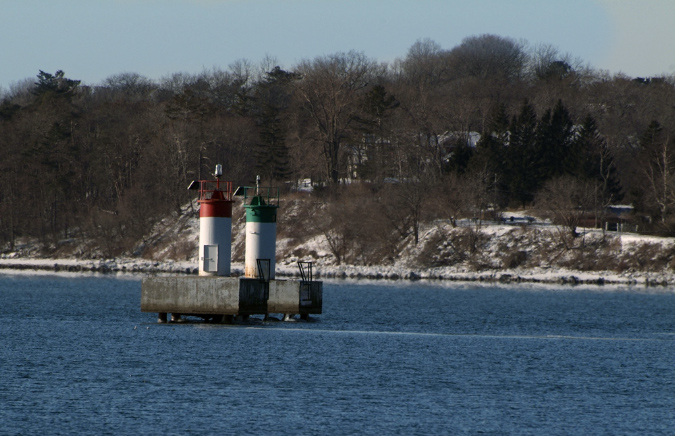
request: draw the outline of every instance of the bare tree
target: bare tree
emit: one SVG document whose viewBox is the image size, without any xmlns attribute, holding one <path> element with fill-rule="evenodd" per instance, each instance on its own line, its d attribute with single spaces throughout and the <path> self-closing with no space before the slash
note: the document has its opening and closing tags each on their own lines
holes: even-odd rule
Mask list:
<svg viewBox="0 0 675 436">
<path fill-rule="evenodd" d="M 431 39 L 427 38 L 415 42 L 409 49 L 405 59 L 399 62 L 401 72 L 408 81 L 419 83 L 426 88 L 430 85 L 438 83 L 443 79 L 446 68 L 445 62 L 446 52 L 442 50 L 441 46 Z"/>
<path fill-rule="evenodd" d="M 525 49 L 525 43 L 512 39 L 490 34 L 477 35 L 465 38 L 460 45 L 454 48 L 449 54 L 454 57 L 458 73 L 462 76 L 468 76 L 483 79 L 499 78 L 516 79 L 522 76 L 527 60 L 527 55 Z"/>
<path fill-rule="evenodd" d="M 303 78 L 294 83 L 303 110 L 309 118 L 313 127 L 313 140 L 322 145 L 328 179 L 335 184 L 340 180 L 341 153 L 344 141 L 350 137 L 353 125 L 360 111 L 360 99 L 377 70 L 377 64 L 361 53 L 353 52 L 340 53 L 303 61 L 298 66 L 296 70 Z"/>
<path fill-rule="evenodd" d="M 177 73 L 173 73 L 164 77 L 160 81 L 160 88 L 164 91 L 168 92 L 171 95 L 176 95 L 181 93 L 187 88 L 191 86 L 197 80 L 195 76 L 191 74 L 183 72 L 179 72 Z"/>
<path fill-rule="evenodd" d="M 436 216 L 445 219 L 449 219 L 453 228 L 457 226 L 457 220 L 466 216 L 471 209 L 471 200 L 470 195 L 466 192 L 467 185 L 464 178 L 460 177 L 457 173 L 451 173 L 443 177 L 437 190 L 436 197 L 438 201 L 432 203 L 436 210 Z"/>
<path fill-rule="evenodd" d="M 664 135 L 659 122 L 653 121 L 641 139 L 642 153 L 642 170 L 647 183 L 649 196 L 658 209 L 661 222 L 665 223 L 675 203 L 675 147 L 668 134 Z"/>
<path fill-rule="evenodd" d="M 33 91 L 35 87 L 34 79 L 28 78 L 24 79 L 10 84 L 9 88 L 10 89 L 3 94 L 3 100 L 7 100 L 15 104 L 22 106 L 27 106 L 33 101 Z"/>
<path fill-rule="evenodd" d="M 399 180 L 395 183 L 387 183 L 383 188 L 377 202 L 384 216 L 402 240 L 411 235 L 416 246 L 419 241 L 421 223 L 430 216 L 429 202 L 433 197 L 434 192 L 431 178 L 420 174 L 417 178 L 410 177 Z"/>
<path fill-rule="evenodd" d="M 532 49 L 528 61 L 528 67 L 530 75 L 540 80 L 559 79 L 563 79 L 575 73 L 586 73 L 588 68 L 580 58 L 574 57 L 569 53 L 561 53 L 559 49 L 550 44 L 537 44 Z"/>
<path fill-rule="evenodd" d="M 357 228 L 350 223 L 349 217 L 354 214 L 351 211 L 353 204 L 346 201 L 344 197 L 341 199 L 335 199 L 326 205 L 324 218 L 321 222 L 320 227 L 331 252 L 335 258 L 336 264 L 340 265 L 346 261 L 349 253 L 355 241 L 355 229 Z"/>
<path fill-rule="evenodd" d="M 137 73 L 130 72 L 126 72 L 110 76 L 104 80 L 104 87 L 108 89 L 112 92 L 132 101 L 140 101 L 148 98 L 151 92 L 157 88 L 157 85 L 150 79 Z"/>
<path fill-rule="evenodd" d="M 597 189 L 597 182 L 577 178 L 570 176 L 561 176 L 547 182 L 537 195 L 536 200 L 537 207 L 543 215 L 552 219 L 553 223 L 562 226 L 567 230 L 567 234 L 573 238 L 579 236 L 577 229 L 593 210 L 595 205 L 595 193 Z M 561 238 L 566 248 L 570 248 L 567 238 L 561 232 Z"/>
<path fill-rule="evenodd" d="M 428 167 L 438 176 L 442 175 L 444 154 L 441 139 L 443 133 L 456 128 L 456 105 L 451 91 L 448 73 L 448 53 L 440 48 L 438 44 L 429 39 L 419 40 L 410 47 L 406 57 L 396 63 L 392 71 L 392 91 L 400 102 L 400 109 L 395 127 L 398 131 L 399 143 L 409 149 L 416 149 L 415 154 L 424 155 L 423 159 L 429 163 Z"/>
</svg>

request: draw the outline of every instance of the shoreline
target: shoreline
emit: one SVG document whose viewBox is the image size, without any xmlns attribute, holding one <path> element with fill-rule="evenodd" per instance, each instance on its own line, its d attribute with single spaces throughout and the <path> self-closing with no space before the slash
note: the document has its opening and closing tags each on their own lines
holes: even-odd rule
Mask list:
<svg viewBox="0 0 675 436">
<path fill-rule="evenodd" d="M 350 265 L 332 266 L 315 265 L 314 279 L 397 281 L 468 282 L 507 284 L 520 284 L 593 285 L 597 286 L 612 285 L 656 287 L 666 287 L 675 285 L 675 275 L 671 273 L 633 272 L 621 274 L 609 271 L 542 270 L 520 270 L 465 271 L 454 268 L 430 268 L 426 270 L 402 267 L 380 266 L 359 267 Z M 0 260 L 0 274 L 15 272 L 35 272 L 61 274 L 65 273 L 80 274 L 90 273 L 103 274 L 132 274 L 155 275 L 159 274 L 196 275 L 199 271 L 194 262 L 158 261 L 131 259 L 112 259 L 92 260 L 58 259 L 4 258 Z M 276 276 L 288 279 L 301 277 L 295 264 L 277 264 Z M 243 264 L 233 263 L 231 276 L 236 277 L 243 276 Z"/>
</svg>

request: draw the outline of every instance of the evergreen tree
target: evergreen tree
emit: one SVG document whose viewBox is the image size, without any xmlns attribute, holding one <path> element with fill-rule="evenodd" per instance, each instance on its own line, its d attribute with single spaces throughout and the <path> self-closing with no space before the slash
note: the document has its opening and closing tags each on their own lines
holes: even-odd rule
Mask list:
<svg viewBox="0 0 675 436">
<path fill-rule="evenodd" d="M 32 113 L 35 124 L 23 144 L 21 154 L 26 160 L 24 165 L 34 174 L 40 174 L 43 180 L 50 180 L 35 198 L 35 204 L 39 203 L 39 213 L 45 217 L 40 232 L 43 238 L 49 234 L 56 235 L 61 229 L 67 236 L 69 224 L 69 215 L 67 209 L 71 207 L 77 191 L 75 182 L 82 157 L 82 145 L 74 134 L 78 119 L 81 117 L 81 109 L 73 103 L 73 97 L 81 81 L 66 78 L 64 72 L 59 70 L 53 75 L 40 70 L 32 93 L 34 97 L 32 104 L 26 109 Z"/>
<path fill-rule="evenodd" d="M 537 128 L 537 156 L 539 160 L 539 173 L 538 178 L 540 183 L 565 174 L 571 174 L 575 172 L 575 166 L 578 158 L 575 154 L 572 146 L 573 140 L 573 128 L 574 124 L 567 110 L 560 99 L 553 110 L 547 110 L 542 117 Z"/>
<path fill-rule="evenodd" d="M 380 127 L 388 114 L 389 111 L 399 106 L 399 103 L 394 96 L 388 93 L 383 85 L 374 85 L 366 94 L 364 98 L 364 112 L 366 118 L 362 118 L 361 121 L 368 125 Z"/>
<path fill-rule="evenodd" d="M 538 189 L 540 185 L 538 166 L 537 145 L 537 118 L 533 106 L 526 100 L 523 104 L 519 114 L 512 119 L 509 129 L 510 135 L 508 150 L 505 161 L 508 174 L 509 191 L 511 200 L 524 205 L 534 200 L 534 194 Z"/>
<path fill-rule="evenodd" d="M 605 139 L 599 134 L 595 120 L 591 115 L 587 115 L 584 119 L 576 134 L 572 144 L 572 151 L 568 158 L 568 166 L 574 170 L 569 173 L 578 178 L 583 178 L 596 181 L 601 184 L 603 201 L 609 203 L 619 201 L 623 198 L 622 188 L 617 173 L 617 166 L 613 155 Z"/>
<path fill-rule="evenodd" d="M 291 177 L 290 160 L 286 139 L 287 129 L 285 123 L 284 114 L 290 105 L 291 93 L 288 85 L 299 77 L 296 73 L 284 71 L 277 65 L 272 71 L 268 72 L 263 80 L 258 86 L 255 93 L 255 99 L 257 108 L 256 119 L 260 129 L 259 140 L 256 149 L 256 170 L 264 179 L 273 180 L 287 180 Z"/>
<path fill-rule="evenodd" d="M 508 145 L 510 140 L 509 123 L 508 115 L 504 104 L 499 104 L 494 108 L 486 126 L 486 128 L 476 146 L 476 150 L 469 164 L 469 172 L 475 173 L 479 171 L 486 171 L 494 176 L 492 177 L 494 185 L 490 189 L 496 193 L 503 193 L 507 192 L 510 183 L 509 174 L 504 164 L 507 160 Z M 498 201 L 501 203 L 508 203 L 508 198 L 503 198 Z"/>
<path fill-rule="evenodd" d="M 65 73 L 61 70 L 59 70 L 53 75 L 39 69 L 38 80 L 35 84 L 35 89 L 31 92 L 40 99 L 47 98 L 60 97 L 71 98 L 76 88 L 80 85 L 81 81 L 66 78 Z"/>
<path fill-rule="evenodd" d="M 469 139 L 464 135 L 459 135 L 451 142 L 451 153 L 444 165 L 445 172 L 454 172 L 458 174 L 463 174 L 467 169 L 471 161 L 474 154 L 474 148 L 468 143 Z"/>
<path fill-rule="evenodd" d="M 0 103 L 0 121 L 8 121 L 21 109 L 21 105 L 11 103 L 7 98 Z"/>
</svg>

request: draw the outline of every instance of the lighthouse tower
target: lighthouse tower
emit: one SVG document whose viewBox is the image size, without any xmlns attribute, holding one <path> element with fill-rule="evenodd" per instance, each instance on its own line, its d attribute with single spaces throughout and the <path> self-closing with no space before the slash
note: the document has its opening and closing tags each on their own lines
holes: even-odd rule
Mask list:
<svg viewBox="0 0 675 436">
<path fill-rule="evenodd" d="M 279 206 L 279 188 L 261 187 L 259 176 L 254 187 L 239 187 L 233 194 L 231 182 L 220 181 L 223 166 L 217 165 L 213 175 L 215 180 L 193 180 L 188 189 L 199 191 L 200 219 L 199 252 L 199 276 L 148 277 L 143 279 L 141 291 L 141 312 L 157 312 L 159 322 L 180 322 L 183 316 L 199 317 L 208 322 L 219 322 L 232 323 L 239 319 L 245 320 L 252 315 L 264 315 L 266 319 L 272 314 L 283 314 L 283 320 L 289 320 L 298 315 L 306 321 L 310 314 L 322 314 L 323 284 L 312 277 L 311 262 L 299 262 L 301 280 L 275 280 L 276 254 L 276 235 L 277 213 Z M 230 277 L 231 267 L 232 205 L 234 196 L 243 196 L 246 217 L 245 252 L 245 277 Z"/>
<path fill-rule="evenodd" d="M 202 180 L 198 181 L 200 212 L 199 255 L 199 276 L 230 276 L 232 221 L 232 182 L 220 180 L 222 173 L 222 166 L 217 164 L 214 174 L 215 180 Z M 195 182 L 193 182 L 188 189 L 195 189 Z"/>
<path fill-rule="evenodd" d="M 246 278 L 258 278 L 264 281 L 275 279 L 276 233 L 277 212 L 279 200 L 279 193 L 277 188 L 260 188 L 260 176 L 256 176 L 256 188 L 244 187 L 244 205 L 246 212 L 245 266 L 244 270 Z"/>
</svg>

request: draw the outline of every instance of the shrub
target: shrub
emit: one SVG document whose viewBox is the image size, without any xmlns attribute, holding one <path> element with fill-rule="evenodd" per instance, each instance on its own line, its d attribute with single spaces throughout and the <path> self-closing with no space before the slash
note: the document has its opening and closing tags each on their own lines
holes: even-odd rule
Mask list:
<svg viewBox="0 0 675 436">
<path fill-rule="evenodd" d="M 527 252 L 520 250 L 512 251 L 505 254 L 502 258 L 502 263 L 503 267 L 509 269 L 513 269 L 518 267 L 524 263 L 527 259 Z"/>
</svg>

